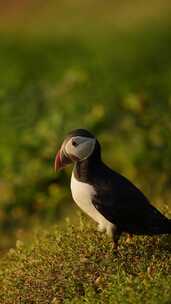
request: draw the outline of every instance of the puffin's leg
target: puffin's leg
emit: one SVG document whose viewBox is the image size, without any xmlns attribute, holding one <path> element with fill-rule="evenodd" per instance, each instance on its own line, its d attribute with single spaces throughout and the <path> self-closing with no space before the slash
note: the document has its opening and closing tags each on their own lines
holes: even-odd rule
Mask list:
<svg viewBox="0 0 171 304">
<path fill-rule="evenodd" d="M 128 233 L 127 237 L 125 242 L 128 243 L 130 243 L 132 241 L 133 235 L 132 233 Z"/>
<path fill-rule="evenodd" d="M 121 231 L 116 227 L 116 228 L 113 232 L 112 238 L 113 240 L 112 246 L 113 250 L 118 250 L 118 242 L 121 235 Z"/>
<path fill-rule="evenodd" d="M 97 230 L 100 232 L 104 232 L 106 230 L 104 224 L 103 223 L 99 223 L 97 227 Z"/>
<path fill-rule="evenodd" d="M 121 232 L 117 227 L 117 226 L 113 224 L 109 224 L 111 225 L 108 225 L 107 230 L 107 234 L 112 237 L 113 242 L 112 243 L 112 249 L 117 250 L 118 248 L 118 243 L 121 233 Z"/>
</svg>

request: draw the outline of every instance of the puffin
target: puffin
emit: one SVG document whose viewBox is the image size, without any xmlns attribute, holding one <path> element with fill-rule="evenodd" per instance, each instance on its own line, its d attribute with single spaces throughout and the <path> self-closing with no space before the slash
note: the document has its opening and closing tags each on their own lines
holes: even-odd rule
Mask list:
<svg viewBox="0 0 171 304">
<path fill-rule="evenodd" d="M 103 162 L 101 155 L 101 147 L 99 142 L 94 135 L 87 130 L 83 129 L 75 129 L 68 134 L 63 142 L 59 151 L 57 152 L 55 160 L 55 171 L 59 170 L 72 163 L 74 164 L 71 179 L 71 191 L 73 199 L 78 206 L 90 217 L 98 224 L 98 230 L 102 232 L 106 232 L 112 239 L 113 248 L 117 249 L 119 239 L 122 233 L 128 233 L 128 235 L 148 235 L 171 234 L 171 220 L 166 217 L 150 203 L 146 196 L 142 192 L 141 190 L 125 177 L 111 169 Z"/>
</svg>

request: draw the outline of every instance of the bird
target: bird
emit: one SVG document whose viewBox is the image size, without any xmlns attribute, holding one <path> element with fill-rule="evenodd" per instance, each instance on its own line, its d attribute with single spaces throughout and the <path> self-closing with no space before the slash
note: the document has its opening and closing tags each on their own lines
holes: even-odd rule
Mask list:
<svg viewBox="0 0 171 304">
<path fill-rule="evenodd" d="M 128 235 L 150 235 L 171 234 L 171 220 L 166 217 L 157 209 L 152 205 L 142 191 L 124 176 L 108 167 L 103 161 L 101 155 L 101 146 L 98 140 L 92 133 L 85 129 L 76 129 L 68 133 L 55 157 L 55 172 L 72 163 L 74 164 L 71 179 L 71 191 L 73 199 L 80 208 L 85 213 L 97 223 L 98 231 L 105 232 L 112 238 L 112 247 L 117 250 L 118 246 L 118 242 L 122 233 L 128 233 Z"/>
</svg>

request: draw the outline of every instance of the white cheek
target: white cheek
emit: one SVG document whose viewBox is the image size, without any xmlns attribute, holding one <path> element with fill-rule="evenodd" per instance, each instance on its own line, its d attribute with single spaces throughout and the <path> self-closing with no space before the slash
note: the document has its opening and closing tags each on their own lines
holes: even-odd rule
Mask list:
<svg viewBox="0 0 171 304">
<path fill-rule="evenodd" d="M 89 157 L 92 153 L 94 149 L 95 144 L 94 143 L 92 140 L 90 141 L 88 141 L 83 143 L 79 145 L 77 151 L 76 150 L 77 156 L 81 159 L 85 159 Z"/>
<path fill-rule="evenodd" d="M 75 152 L 75 148 L 72 144 L 72 140 L 71 140 L 66 144 L 65 149 L 67 154 L 70 155 L 75 155 L 76 156 Z"/>
<path fill-rule="evenodd" d="M 72 140 L 74 139 L 69 140 L 65 147 L 66 153 L 69 155 L 73 155 L 80 159 L 81 160 L 88 158 L 92 153 L 94 149 L 95 145 L 95 139 L 89 139 L 91 138 L 85 139 L 84 137 L 84 141 L 81 143 L 76 147 L 72 145 Z"/>
</svg>

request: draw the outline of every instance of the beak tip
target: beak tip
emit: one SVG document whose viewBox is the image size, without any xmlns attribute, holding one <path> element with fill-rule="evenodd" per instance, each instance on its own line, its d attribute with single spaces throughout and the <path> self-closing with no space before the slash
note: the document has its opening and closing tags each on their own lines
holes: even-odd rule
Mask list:
<svg viewBox="0 0 171 304">
<path fill-rule="evenodd" d="M 67 165 L 71 163 L 72 163 L 72 161 L 69 157 L 65 156 L 65 155 L 61 149 L 57 152 L 57 154 L 56 155 L 54 167 L 55 172 L 59 170 L 64 168 Z"/>
</svg>

